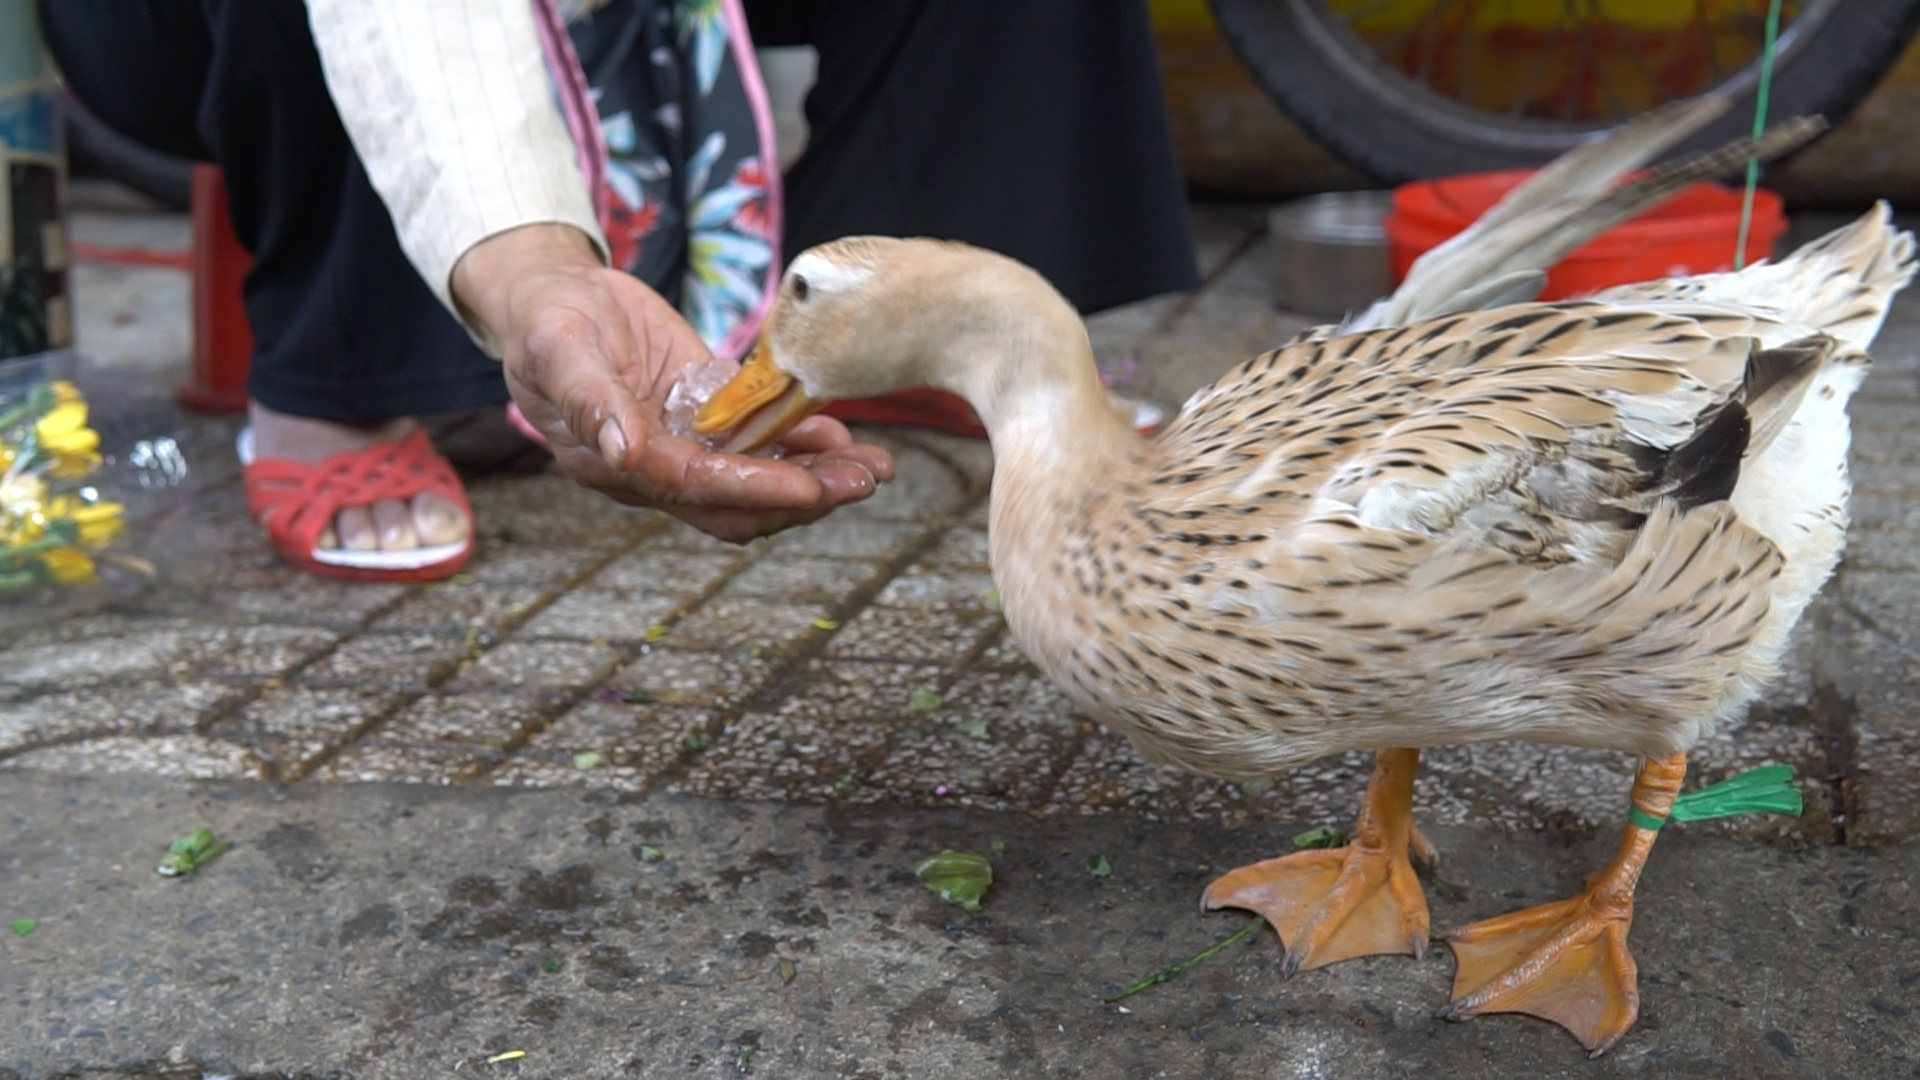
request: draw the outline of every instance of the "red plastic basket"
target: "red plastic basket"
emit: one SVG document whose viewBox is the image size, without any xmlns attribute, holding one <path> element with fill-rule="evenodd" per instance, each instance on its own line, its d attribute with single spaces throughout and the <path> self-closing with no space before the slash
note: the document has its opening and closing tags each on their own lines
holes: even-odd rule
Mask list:
<svg viewBox="0 0 1920 1080">
<path fill-rule="evenodd" d="M 1605 233 L 1572 253 L 1550 271 L 1543 299 L 1559 299 L 1587 294 L 1610 286 L 1673 276 L 1731 270 L 1737 241 L 1742 198 L 1741 192 L 1718 184 L 1704 183 L 1688 188 L 1664 204 Z M 1512 189 L 1534 174 L 1529 169 L 1456 176 L 1404 185 L 1395 191 L 1392 211 L 1385 223 L 1395 281 L 1402 280 L 1416 257 L 1462 231 Z M 1764 189 L 1757 191 L 1747 250 L 1748 263 L 1769 257 L 1788 225 L 1780 196 Z"/>
</svg>

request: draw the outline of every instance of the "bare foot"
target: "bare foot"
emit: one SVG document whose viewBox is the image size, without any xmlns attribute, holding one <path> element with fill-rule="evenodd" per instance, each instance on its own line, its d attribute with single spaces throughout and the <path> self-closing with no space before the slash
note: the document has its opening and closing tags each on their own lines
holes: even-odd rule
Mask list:
<svg viewBox="0 0 1920 1080">
<path fill-rule="evenodd" d="M 321 535 L 318 545 L 323 549 L 342 548 L 353 551 L 400 551 L 461 542 L 470 532 L 472 524 L 458 506 L 444 497 L 427 491 L 408 501 L 381 499 L 369 507 L 345 507 L 336 515 L 334 526 Z M 256 457 L 317 463 L 342 452 L 357 452 L 379 444 L 398 442 L 408 437 L 418 425 L 407 417 L 374 428 L 358 428 L 284 414 L 252 401 L 248 407 Z"/>
</svg>

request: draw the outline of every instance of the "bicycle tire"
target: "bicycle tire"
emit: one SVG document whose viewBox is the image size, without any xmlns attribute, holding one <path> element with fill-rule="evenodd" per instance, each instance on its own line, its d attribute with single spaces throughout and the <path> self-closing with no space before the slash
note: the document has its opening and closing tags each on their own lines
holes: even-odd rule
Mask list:
<svg viewBox="0 0 1920 1080">
<path fill-rule="evenodd" d="M 69 93 L 63 101 L 69 156 L 75 171 L 101 175 L 116 181 L 172 209 L 183 211 L 189 209 L 193 162 L 154 150 L 121 134 L 87 111 Z"/>
<path fill-rule="evenodd" d="M 1209 0 L 1223 36 L 1269 98 L 1337 156 L 1386 184 L 1444 175 L 1537 166 L 1612 129 L 1619 121 L 1565 122 L 1535 120 L 1476 110 L 1439 94 L 1390 69 L 1357 40 L 1330 29 L 1318 0 Z M 1819 114 L 1837 126 L 1893 65 L 1920 23 L 1920 0 L 1833 0 L 1821 7 L 1821 19 L 1782 37 L 1773 78 L 1769 115 L 1778 118 Z M 1757 80 L 1754 60 L 1712 90 L 1735 99 L 1728 113 L 1674 149 L 1673 154 L 1721 144 L 1750 133 Z"/>
</svg>

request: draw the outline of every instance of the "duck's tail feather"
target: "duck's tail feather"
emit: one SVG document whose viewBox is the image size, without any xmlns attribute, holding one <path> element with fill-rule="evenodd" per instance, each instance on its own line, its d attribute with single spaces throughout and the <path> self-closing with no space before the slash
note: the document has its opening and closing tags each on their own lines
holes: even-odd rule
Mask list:
<svg viewBox="0 0 1920 1080">
<path fill-rule="evenodd" d="M 1846 352 L 1866 352 L 1881 327 L 1895 295 L 1912 281 L 1916 271 L 1915 236 L 1894 226 L 1890 207 L 1882 200 L 1860 218 L 1809 243 L 1777 263 L 1761 263 L 1738 271 L 1622 286 L 1600 293 L 1598 299 L 1625 301 L 1684 299 L 1736 305 L 1777 313 L 1783 323 L 1832 335 Z"/>
<path fill-rule="evenodd" d="M 1400 325 L 1443 312 L 1469 309 L 1486 282 L 1529 271 L 1543 271 L 1602 232 L 1649 209 L 1696 182 L 1736 171 L 1750 158 L 1770 159 L 1800 146 L 1824 130 L 1825 121 L 1817 117 L 1798 118 L 1754 139 L 1743 139 L 1669 162 L 1624 185 L 1618 180 L 1724 112 L 1728 104 L 1722 98 L 1704 97 L 1670 104 L 1634 120 L 1609 139 L 1567 153 L 1511 193 L 1467 230 L 1420 257 L 1396 292 L 1350 322 L 1346 329 L 1361 330 Z"/>
</svg>

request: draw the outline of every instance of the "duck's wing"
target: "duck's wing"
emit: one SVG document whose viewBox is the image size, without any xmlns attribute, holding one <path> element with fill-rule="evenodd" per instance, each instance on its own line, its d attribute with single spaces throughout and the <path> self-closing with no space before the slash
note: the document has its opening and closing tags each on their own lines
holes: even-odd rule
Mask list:
<svg viewBox="0 0 1920 1080">
<path fill-rule="evenodd" d="M 1143 514 L 1178 532 L 1283 535 L 1296 545 L 1314 537 L 1359 545 L 1476 545 L 1521 561 L 1615 560 L 1661 499 L 1687 509 L 1728 497 L 1754 431 L 1773 432 L 1835 348 L 1832 339 L 1810 334 L 1768 350 L 1759 340 L 1783 334 L 1781 323 L 1726 305 L 1679 299 L 1628 306 L 1586 302 L 1520 305 L 1282 348 L 1249 361 L 1191 401 L 1158 443 L 1155 480 L 1141 504 Z"/>
<path fill-rule="evenodd" d="M 1833 339 L 1815 334 L 1773 349 L 1757 343 L 1779 329 L 1753 313 L 1689 301 L 1630 306 L 1580 302 L 1522 305 L 1287 347 L 1253 359 L 1198 396 L 1152 446 L 1149 471 L 1092 512 L 1085 551 L 1065 551 L 1089 588 L 1115 587 L 1100 633 L 1124 656 L 1101 674 L 1143 701 L 1158 688 L 1185 694 L 1186 714 L 1227 717 L 1195 734 L 1170 719 L 1154 727 L 1157 752 L 1232 776 L 1355 748 L 1533 737 L 1654 754 L 1688 743 L 1720 706 L 1764 628 L 1786 557 L 1729 500 L 1759 439 L 1773 437 L 1835 355 Z M 1285 756 L 1274 751 L 1273 729 L 1284 731 Z"/>
</svg>

